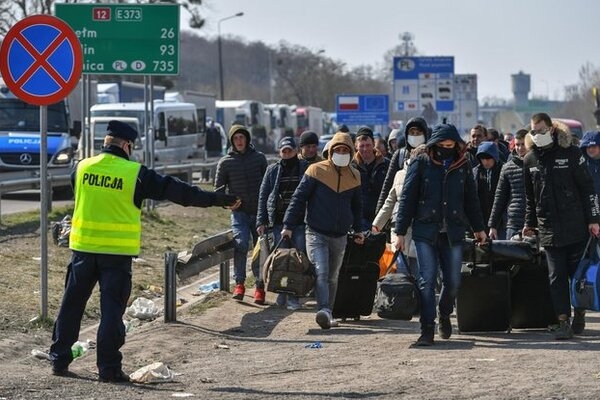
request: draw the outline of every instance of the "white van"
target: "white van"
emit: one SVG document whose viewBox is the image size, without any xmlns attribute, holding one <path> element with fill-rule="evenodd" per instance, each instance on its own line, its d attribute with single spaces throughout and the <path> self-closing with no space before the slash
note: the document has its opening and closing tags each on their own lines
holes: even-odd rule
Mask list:
<svg viewBox="0 0 600 400">
<path fill-rule="evenodd" d="M 92 155 L 97 155 L 102 148 L 107 131 L 108 123 L 116 117 L 92 117 L 89 124 L 89 129 L 92 131 L 93 141 Z M 129 158 L 139 162 L 143 162 L 144 151 L 141 139 L 139 138 L 135 141 L 133 155 Z M 117 118 L 119 121 L 127 124 L 141 134 L 144 129 L 140 127 L 138 119 L 134 117 L 123 117 L 121 116 Z M 83 154 L 83 149 L 79 146 L 77 150 L 78 159 L 81 159 Z M 82 141 L 79 141 L 79 145 L 82 146 Z"/>
<path fill-rule="evenodd" d="M 191 103 L 175 102 L 160 100 L 154 100 L 154 122 L 148 125 L 154 133 L 154 160 L 162 163 L 180 161 L 198 155 L 200 149 L 204 148 L 206 134 L 200 131 L 196 111 L 196 106 Z M 110 119 L 119 119 L 123 117 L 134 117 L 138 119 L 140 128 L 141 145 L 143 150 L 145 143 L 145 135 L 143 131 L 144 111 L 144 102 L 135 102 L 133 103 L 117 103 L 97 104 L 91 107 L 90 111 L 92 120 L 95 117 L 110 117 Z M 150 111 L 147 116 L 149 122 Z"/>
</svg>

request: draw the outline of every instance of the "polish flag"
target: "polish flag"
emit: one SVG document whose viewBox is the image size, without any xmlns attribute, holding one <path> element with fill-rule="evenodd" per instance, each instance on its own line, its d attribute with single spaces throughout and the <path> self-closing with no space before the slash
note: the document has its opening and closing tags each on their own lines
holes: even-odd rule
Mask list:
<svg viewBox="0 0 600 400">
<path fill-rule="evenodd" d="M 358 110 L 359 108 L 359 97 L 357 96 L 344 96 L 338 98 L 338 109 L 340 110 L 347 111 L 351 111 Z"/>
</svg>

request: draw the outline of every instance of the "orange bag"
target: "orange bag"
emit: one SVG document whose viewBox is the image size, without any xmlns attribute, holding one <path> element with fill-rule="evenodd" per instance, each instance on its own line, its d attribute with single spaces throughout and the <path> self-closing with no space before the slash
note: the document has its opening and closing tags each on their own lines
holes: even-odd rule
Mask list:
<svg viewBox="0 0 600 400">
<path fill-rule="evenodd" d="M 383 254 L 379 260 L 380 274 L 380 278 L 386 275 L 387 270 L 392 260 L 394 255 L 394 251 L 392 250 L 391 245 L 390 243 L 386 243 L 386 247 Z M 396 262 L 392 267 L 392 272 L 396 272 Z"/>
</svg>

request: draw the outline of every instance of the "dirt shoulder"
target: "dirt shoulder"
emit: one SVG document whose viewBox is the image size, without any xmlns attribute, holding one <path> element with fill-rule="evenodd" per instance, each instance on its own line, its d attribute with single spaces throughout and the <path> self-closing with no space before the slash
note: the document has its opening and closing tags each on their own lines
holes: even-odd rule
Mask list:
<svg viewBox="0 0 600 400">
<path fill-rule="evenodd" d="M 1 309 L 4 323 L 0 332 L 0 399 L 162 399 L 186 396 L 205 399 L 341 399 L 345 398 L 412 399 L 600 399 L 600 313 L 589 313 L 585 333 L 572 341 L 558 342 L 546 331 L 519 331 L 471 335 L 454 334 L 450 340 L 436 339 L 436 346 L 429 348 L 413 348 L 419 329 L 418 321 L 404 322 L 379 319 L 376 315 L 356 321 L 349 321 L 332 330 L 321 330 L 314 321 L 314 304 L 308 302 L 301 311 L 292 312 L 273 306 L 274 294 L 268 294 L 268 306 L 259 306 L 252 304 L 252 290 L 248 290 L 245 302 L 235 302 L 224 292 L 213 292 L 202 302 L 178 308 L 178 323 L 165 324 L 162 317 L 132 329 L 123 348 L 125 370 L 129 373 L 154 362 L 164 362 L 176 375 L 173 382 L 150 385 L 119 385 L 98 383 L 94 349 L 70 365 L 77 378 L 52 377 L 49 363 L 29 355 L 32 349 L 47 350 L 51 341 L 51 329 L 34 329 L 26 324 L 36 306 L 35 283 L 29 288 L 31 307 L 12 300 L 11 294 L 23 289 L 10 280 L 15 271 L 5 272 L 11 266 L 19 265 L 22 272 L 31 274 L 30 280 L 36 280 L 35 273 L 30 271 L 31 248 L 36 249 L 36 234 L 24 233 L 25 237 L 3 242 L 0 283 Z M 199 209 L 166 208 L 147 232 L 144 261 L 134 272 L 134 280 L 143 275 L 146 283 L 162 285 L 162 254 L 167 247 L 177 249 L 186 248 L 185 237 L 200 226 L 206 227 L 208 216 Z M 60 296 L 60 285 L 68 252 L 53 255 L 51 266 L 55 278 L 51 315 L 54 315 Z M 85 330 L 80 339 L 94 339 L 95 313 L 88 312 Z M 203 310 L 206 301 L 215 307 Z"/>
<path fill-rule="evenodd" d="M 61 378 L 50 375 L 50 363 L 28 356 L 31 347 L 43 348 L 49 345 L 50 335 L 16 337 L 0 341 L 3 364 L 0 380 L 0 398 L 13 399 L 162 399 L 189 394 L 197 398 L 226 399 L 261 399 L 265 397 L 280 399 L 368 398 L 395 399 L 600 399 L 600 365 L 598 361 L 600 346 L 600 317 L 596 312 L 588 317 L 588 328 L 582 336 L 567 342 L 557 342 L 545 331 L 518 331 L 480 335 L 453 335 L 450 340 L 438 340 L 432 348 L 412 348 L 411 343 L 416 339 L 419 327 L 417 321 L 406 322 L 382 320 L 375 316 L 345 323 L 328 331 L 321 330 L 314 321 L 314 309 L 309 302 L 302 311 L 291 312 L 274 306 L 256 306 L 248 296 L 245 303 L 234 302 L 225 292 L 210 295 L 224 300 L 219 306 L 198 314 L 183 310 L 178 311 L 178 323 L 166 324 L 159 320 L 143 324 L 129 333 L 123 351 L 125 368 L 128 373 L 157 361 L 167 364 L 177 374 L 173 382 L 150 385 L 117 385 L 97 383 L 94 349 L 70 366 L 79 378 Z M 322 348 L 309 348 L 318 342 Z"/>
</svg>

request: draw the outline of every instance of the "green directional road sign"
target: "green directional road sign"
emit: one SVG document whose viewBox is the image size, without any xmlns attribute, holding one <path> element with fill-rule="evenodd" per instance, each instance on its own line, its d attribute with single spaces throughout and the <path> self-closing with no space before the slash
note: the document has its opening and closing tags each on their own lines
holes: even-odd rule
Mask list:
<svg viewBox="0 0 600 400">
<path fill-rule="evenodd" d="M 179 4 L 90 4 L 56 3 L 56 16 L 66 22 L 74 30 L 82 45 L 83 57 L 83 73 L 119 75 L 126 74 L 153 75 L 177 75 L 179 71 Z"/>
</svg>

